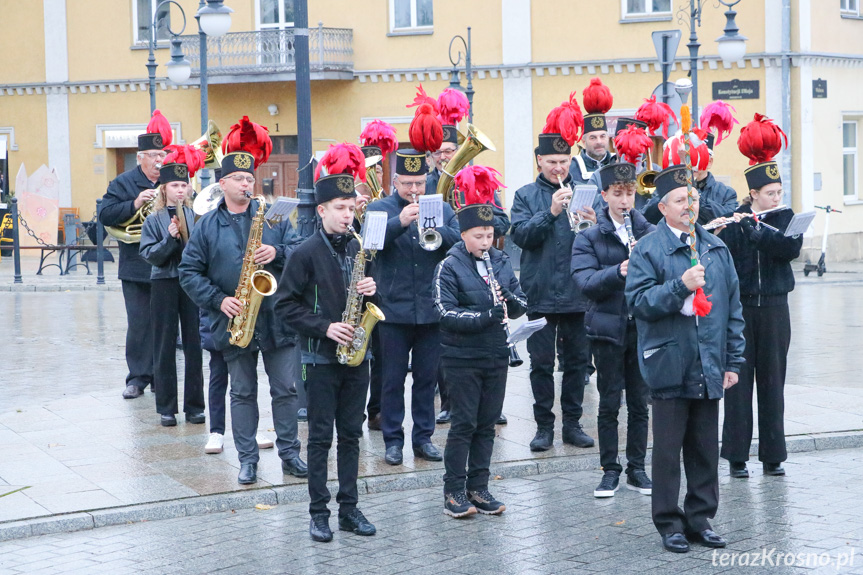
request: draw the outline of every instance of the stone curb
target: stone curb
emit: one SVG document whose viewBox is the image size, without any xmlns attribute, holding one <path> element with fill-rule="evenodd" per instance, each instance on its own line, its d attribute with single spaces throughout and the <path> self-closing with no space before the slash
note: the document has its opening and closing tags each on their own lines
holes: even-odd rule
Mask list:
<svg viewBox="0 0 863 575">
<path fill-rule="evenodd" d="M 308 489 L 306 484 L 288 486 L 268 487 L 241 491 L 65 514 L 22 520 L 0 522 L 0 542 L 34 536 L 86 530 L 99 527 L 207 514 L 235 509 L 248 509 L 260 504 L 275 505 L 308 501 Z M 556 473 L 594 470 L 600 467 L 598 453 L 580 455 L 555 457 L 526 461 L 506 462 L 492 465 L 490 470 L 493 478 L 506 479 Z M 441 485 L 443 469 L 358 478 L 359 493 L 378 493 L 429 488 Z M 863 429 L 854 431 L 794 436 L 786 438 L 787 451 L 791 453 L 854 448 L 863 448 Z M 758 441 L 754 440 L 749 455 L 758 455 Z M 332 493 L 338 489 L 337 481 L 328 481 L 328 487 Z M 653 448 L 649 448 L 645 461 L 650 462 Z"/>
<path fill-rule="evenodd" d="M 72 284 L 68 285 L 56 284 L 48 284 L 44 285 L 34 284 L 22 284 L 0 285 L 0 292 L 14 292 L 18 293 L 35 292 L 51 292 L 82 291 L 121 291 L 121 284 L 115 284 L 95 285 L 95 278 L 92 284 Z"/>
</svg>

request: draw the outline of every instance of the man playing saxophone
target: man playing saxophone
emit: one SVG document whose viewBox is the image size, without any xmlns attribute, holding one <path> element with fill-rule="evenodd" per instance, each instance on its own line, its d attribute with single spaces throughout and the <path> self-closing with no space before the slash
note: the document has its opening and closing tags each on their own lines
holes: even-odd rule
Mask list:
<svg viewBox="0 0 863 575">
<path fill-rule="evenodd" d="M 230 381 L 232 431 L 241 466 L 238 478 L 240 484 L 256 483 L 259 456 L 256 435 L 258 426 L 257 377 L 258 354 L 262 354 L 269 381 L 277 448 L 284 472 L 301 478 L 307 475 L 306 465 L 300 458 L 300 443 L 297 438 L 297 394 L 295 385 L 299 378 L 299 353 L 296 333 L 274 317 L 272 298 L 264 297 L 258 312 L 251 340 L 245 348 L 230 344 L 228 327 L 236 316 L 245 314 L 246 303 L 235 297 L 244 267 L 244 259 L 250 236 L 257 226 L 262 227 L 261 244 L 253 253 L 254 264 L 262 265 L 276 276 L 280 275 L 288 254 L 300 240 L 288 221 L 271 224 L 258 215 L 260 198 L 251 198 L 255 180 L 254 166 L 265 161 L 267 153 L 255 155 L 242 151 L 225 154 L 219 184 L 225 195 L 217 207 L 198 221 L 179 267 L 181 285 L 193 301 L 208 314 L 216 349 L 222 352 L 227 363 Z M 256 150 L 252 144 L 246 144 L 244 150 Z"/>
<path fill-rule="evenodd" d="M 322 227 L 300 245 L 291 255 L 289 265 L 285 266 L 275 298 L 275 311 L 280 321 L 288 324 L 300 334 L 304 380 L 308 396 L 309 439 L 308 443 L 310 535 L 315 541 L 329 542 L 333 536 L 329 526 L 327 475 L 328 454 L 332 443 L 334 421 L 337 433 L 337 449 L 339 529 L 366 536 L 374 535 L 376 529 L 357 508 L 358 498 L 357 482 L 359 448 L 369 376 L 370 347 L 363 349 L 361 364 L 353 366 L 338 359 L 339 352 L 357 336 L 359 325 L 342 316 L 351 301 L 367 302 L 376 292 L 375 280 L 360 273 L 365 260 L 352 228 L 357 200 L 354 191 L 354 177 L 365 173 L 364 158 L 352 143 L 332 147 L 320 162 L 327 167 L 333 158 L 359 153 L 359 157 L 347 173 L 334 173 L 318 178 L 315 184 L 315 198 Z M 371 334 L 365 333 L 366 345 Z"/>
</svg>

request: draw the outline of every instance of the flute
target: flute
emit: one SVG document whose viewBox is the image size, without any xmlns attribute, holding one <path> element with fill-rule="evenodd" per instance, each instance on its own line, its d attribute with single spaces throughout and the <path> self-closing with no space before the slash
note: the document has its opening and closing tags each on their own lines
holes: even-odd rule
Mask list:
<svg viewBox="0 0 863 575">
<path fill-rule="evenodd" d="M 720 218 L 716 221 L 703 225 L 703 229 L 707 231 L 713 230 L 737 222 L 733 217 L 729 218 Z M 770 209 L 759 212 L 755 212 L 745 217 L 753 217 L 757 218 L 772 213 L 789 209 L 786 205 L 782 205 Z M 756 220 L 760 225 L 772 230 L 779 232 L 777 228 L 763 222 Z"/>
</svg>

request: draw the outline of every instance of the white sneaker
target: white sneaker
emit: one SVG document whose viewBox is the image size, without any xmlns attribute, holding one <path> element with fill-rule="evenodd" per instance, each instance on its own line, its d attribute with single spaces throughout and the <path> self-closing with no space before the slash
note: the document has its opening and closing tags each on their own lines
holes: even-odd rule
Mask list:
<svg viewBox="0 0 863 575">
<path fill-rule="evenodd" d="M 256 441 L 259 449 L 268 449 L 274 447 L 274 442 L 266 437 L 259 432 L 256 436 Z"/>
<path fill-rule="evenodd" d="M 223 452 L 224 438 L 223 434 L 215 433 L 210 433 L 208 441 L 205 447 L 205 454 L 218 454 Z"/>
</svg>

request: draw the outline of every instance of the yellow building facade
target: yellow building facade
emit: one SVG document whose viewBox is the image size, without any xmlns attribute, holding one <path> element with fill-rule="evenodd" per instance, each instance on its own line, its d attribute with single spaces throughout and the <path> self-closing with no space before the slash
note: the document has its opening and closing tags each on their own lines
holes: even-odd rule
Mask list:
<svg viewBox="0 0 863 575">
<path fill-rule="evenodd" d="M 356 142 L 365 123 L 378 117 L 392 123 L 405 144 L 413 108 L 406 108 L 419 82 L 434 96 L 450 84 L 449 40 L 471 27 L 475 123 L 497 146 L 476 159 L 503 172 L 509 203 L 515 190 L 536 177 L 533 149 L 548 112 L 575 91 L 580 95 L 592 77 L 599 77 L 615 95 L 611 116 L 632 115 L 663 79 L 651 37 L 655 30 L 681 30 L 682 36 L 669 81 L 688 75 L 689 0 L 309 0 L 313 151 L 319 156 L 331 142 Z M 134 163 L 134 140 L 150 119 L 146 39 L 153 8 L 149 0 L 0 0 L 0 49 L 7 57 L 0 71 L 0 150 L 4 141 L 11 185 L 22 162 L 30 173 L 43 164 L 55 168 L 60 179 L 60 206 L 78 207 L 85 220 L 111 179 Z M 705 0 L 699 28 L 698 96 L 700 108 L 712 101 L 715 83 L 757 82 L 758 98 L 731 100 L 740 122 L 729 139 L 716 148 L 713 173 L 744 195 L 746 160 L 735 147 L 740 127 L 762 112 L 787 128 L 792 147 L 778 158 L 796 212 L 828 204 L 844 211 L 831 219 L 831 260 L 863 258 L 863 191 L 859 142 L 863 134 L 863 24 L 857 1 L 744 0 L 736 6 L 739 29 L 748 39 L 746 57 L 729 67 L 719 59 L 715 39 L 724 33 L 725 16 L 713 3 Z M 276 142 L 273 160 L 258 178 L 273 178 L 276 194 L 293 194 L 297 167 L 310 160 L 296 156 L 297 130 L 293 57 L 293 0 L 225 0 L 234 11 L 230 33 L 208 40 L 209 115 L 224 133 L 243 115 L 268 127 Z M 199 0 L 177 0 L 187 16 L 182 48 L 193 65 L 193 76 L 185 85 L 172 85 L 166 78 L 168 42 L 158 41 L 156 104 L 173 125 L 177 141 L 191 142 L 202 134 L 198 28 L 194 18 Z M 805 245 L 819 247 L 824 213 L 819 212 Z M 169 23 L 175 32 L 183 26 L 180 11 L 172 6 Z"/>
</svg>

